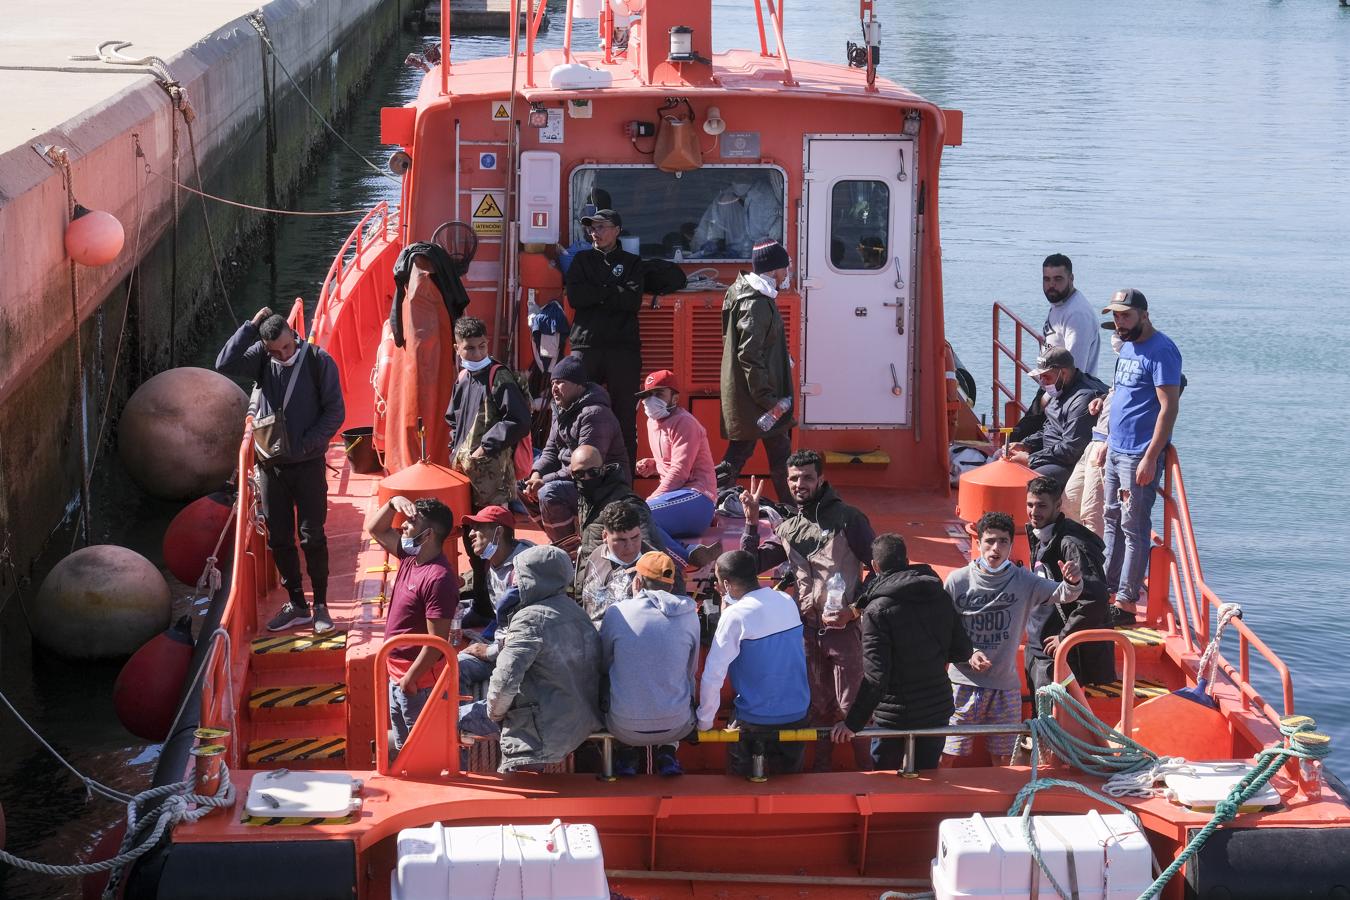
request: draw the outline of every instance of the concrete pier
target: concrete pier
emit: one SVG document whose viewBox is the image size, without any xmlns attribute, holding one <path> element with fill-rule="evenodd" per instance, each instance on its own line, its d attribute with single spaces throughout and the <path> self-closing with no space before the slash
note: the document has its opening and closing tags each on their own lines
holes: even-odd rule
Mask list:
<svg viewBox="0 0 1350 900">
<path fill-rule="evenodd" d="M 205 5 L 139 0 L 117 3 L 76 0 L 58 5 L 24 4 L 8 11 L 0 35 L 0 90 L 6 109 L 0 120 L 0 440 L 0 597 L 8 593 L 65 515 L 73 515 L 81 481 L 81 428 L 92 450 L 103 428 L 104 454 L 114 452 L 116 416 L 132 388 L 184 356 L 203 314 L 224 315 L 199 199 L 183 190 L 176 193 L 164 176 L 196 187 L 193 146 L 206 191 L 259 206 L 283 206 L 326 131 L 275 62 L 288 69 L 316 107 L 330 120 L 341 113 L 367 77 L 378 52 L 395 33 L 410 0 L 275 0 L 259 9 L 276 60 L 245 15 L 259 10 L 255 0 L 223 0 Z M 75 267 L 74 312 L 70 263 L 63 246 L 68 198 L 62 171 L 39 151 L 49 144 L 67 149 L 73 196 L 85 207 L 112 212 L 126 229 L 126 246 L 117 261 L 100 268 Z M 208 209 L 211 234 L 220 257 L 246 251 L 267 217 L 213 203 Z M 112 40 L 128 41 L 127 57 L 160 57 L 191 113 L 191 127 L 170 93 L 149 69 L 70 60 Z M 81 326 L 82 366 L 77 365 L 74 320 Z M 127 291 L 127 276 L 139 264 L 134 290 Z M 126 321 L 120 363 L 113 364 Z"/>
</svg>

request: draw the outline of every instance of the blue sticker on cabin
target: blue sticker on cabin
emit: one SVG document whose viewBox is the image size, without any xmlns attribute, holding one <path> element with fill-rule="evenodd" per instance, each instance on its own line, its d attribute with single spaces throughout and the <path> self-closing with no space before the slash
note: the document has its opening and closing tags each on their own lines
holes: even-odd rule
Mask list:
<svg viewBox="0 0 1350 900">
<path fill-rule="evenodd" d="M 495 170 L 497 167 L 497 157 L 496 153 L 486 152 L 480 154 L 480 169 L 485 170 Z"/>
</svg>

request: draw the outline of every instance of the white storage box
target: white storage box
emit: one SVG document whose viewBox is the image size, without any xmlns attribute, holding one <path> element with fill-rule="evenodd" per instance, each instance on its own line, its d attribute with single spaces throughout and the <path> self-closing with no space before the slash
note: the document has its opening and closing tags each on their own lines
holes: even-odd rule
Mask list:
<svg viewBox="0 0 1350 900">
<path fill-rule="evenodd" d="M 1076 887 L 1079 900 L 1135 900 L 1152 882 L 1150 848 L 1142 831 L 1129 817 L 1117 814 L 1103 816 L 1094 811 L 1084 815 L 1033 816 L 1036 840 L 1048 868 L 1066 891 Z M 1037 866 L 1024 837 L 1021 817 L 989 818 L 976 814 L 969 818 L 944 820 L 940 823 L 938 853 L 932 864 L 932 880 L 937 900 L 968 898 L 1020 900 L 1033 895 L 1033 882 L 1039 897 L 1055 897 L 1054 888 Z"/>
<path fill-rule="evenodd" d="M 446 827 L 440 824 L 400 831 L 397 842 L 398 864 L 391 876 L 391 900 L 596 900 L 607 900 L 609 895 L 598 834 L 593 825 L 564 824 L 557 820 L 548 825 Z"/>
</svg>

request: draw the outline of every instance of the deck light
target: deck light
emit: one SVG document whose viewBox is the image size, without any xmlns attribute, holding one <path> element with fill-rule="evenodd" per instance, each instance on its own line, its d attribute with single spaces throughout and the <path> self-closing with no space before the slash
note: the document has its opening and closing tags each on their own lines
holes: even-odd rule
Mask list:
<svg viewBox="0 0 1350 900">
<path fill-rule="evenodd" d="M 390 171 L 395 175 L 401 177 L 411 169 L 412 161 L 411 157 L 405 150 L 397 150 L 390 155 L 387 165 Z"/>
<path fill-rule="evenodd" d="M 920 130 L 921 116 L 917 110 L 911 110 L 906 113 L 902 130 L 904 135 L 913 137 L 918 134 Z"/>
<path fill-rule="evenodd" d="M 726 123 L 720 116 L 720 111 L 719 107 L 713 106 L 708 108 L 705 117 L 702 127 L 705 132 L 710 135 L 715 136 L 719 135 L 726 130 Z"/>
<path fill-rule="evenodd" d="M 676 62 L 684 62 L 695 61 L 697 57 L 692 48 L 693 29 L 687 26 L 678 25 L 671 28 L 669 33 L 670 39 L 670 49 L 667 61 Z"/>
<path fill-rule="evenodd" d="M 536 103 L 531 105 L 527 119 L 529 126 L 541 129 L 547 127 L 548 123 L 548 110 L 542 105 Z"/>
</svg>

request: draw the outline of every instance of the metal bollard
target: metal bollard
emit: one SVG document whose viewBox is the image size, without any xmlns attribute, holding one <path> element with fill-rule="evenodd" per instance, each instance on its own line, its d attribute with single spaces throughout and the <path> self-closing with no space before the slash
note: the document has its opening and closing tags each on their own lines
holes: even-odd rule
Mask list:
<svg viewBox="0 0 1350 900">
<path fill-rule="evenodd" d="M 913 779 L 919 777 L 916 768 L 916 737 L 912 733 L 905 736 L 905 755 L 901 777 Z"/>
<path fill-rule="evenodd" d="M 602 772 L 596 777 L 600 780 L 606 782 L 614 782 L 618 780 L 614 773 L 613 758 L 613 739 L 606 737 L 601 740 L 602 746 Z"/>
</svg>

